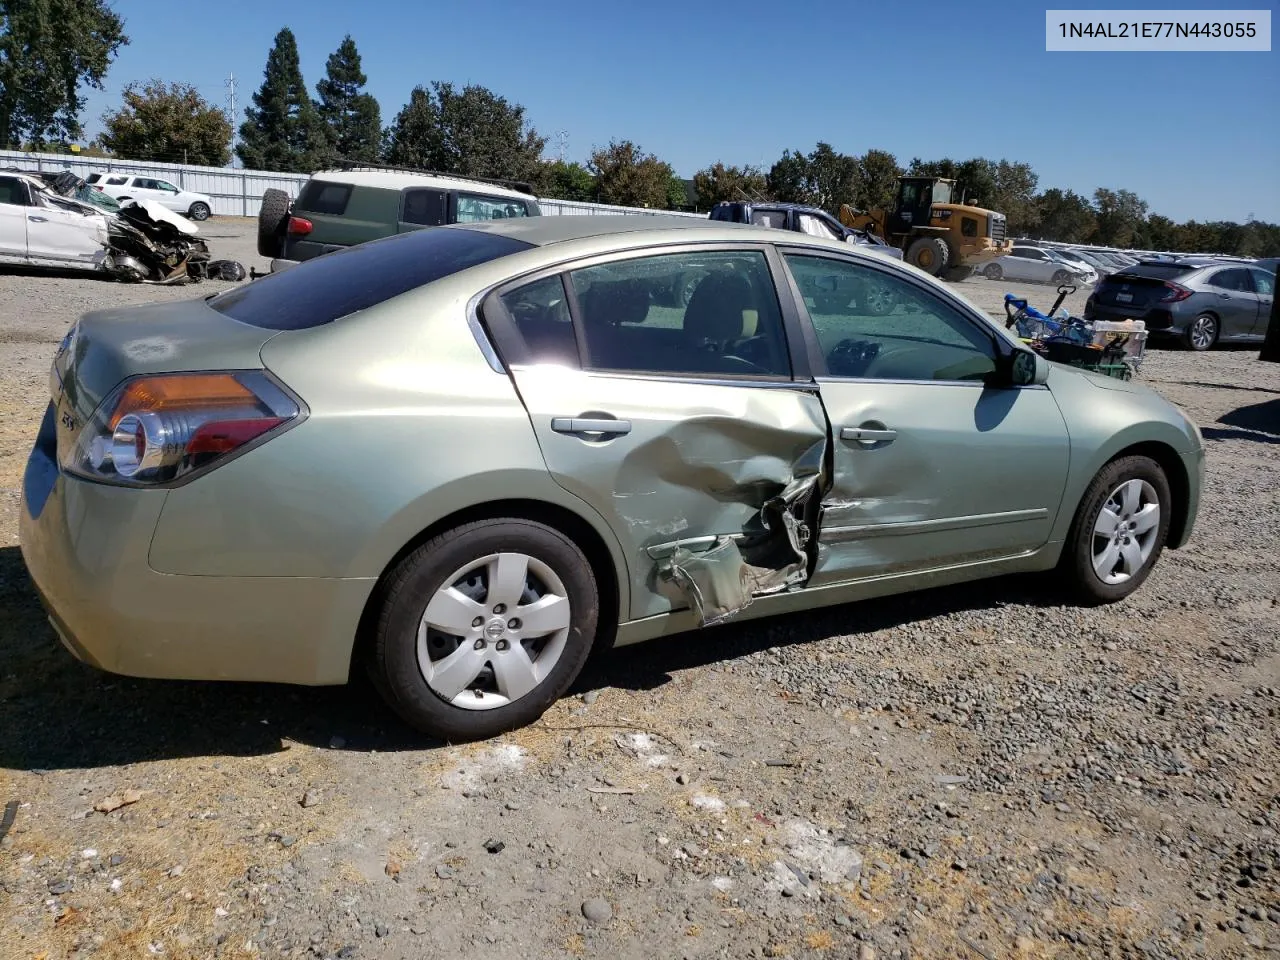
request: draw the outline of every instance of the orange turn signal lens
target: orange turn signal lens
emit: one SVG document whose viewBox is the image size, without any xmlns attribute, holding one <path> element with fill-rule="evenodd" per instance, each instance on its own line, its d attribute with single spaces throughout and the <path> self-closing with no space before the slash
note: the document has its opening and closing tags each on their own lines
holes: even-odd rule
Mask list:
<svg viewBox="0 0 1280 960">
<path fill-rule="evenodd" d="M 177 412 L 194 409 L 207 410 L 211 408 L 257 406 L 259 401 L 255 394 L 231 374 L 173 374 L 138 379 L 128 385 L 121 395 L 108 421 L 108 430 L 113 431 L 124 416 L 136 412 Z"/>
</svg>

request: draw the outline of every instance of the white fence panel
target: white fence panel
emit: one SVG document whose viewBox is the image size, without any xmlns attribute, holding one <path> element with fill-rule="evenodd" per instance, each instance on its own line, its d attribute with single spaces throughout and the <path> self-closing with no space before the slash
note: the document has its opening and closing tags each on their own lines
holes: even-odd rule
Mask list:
<svg viewBox="0 0 1280 960">
<path fill-rule="evenodd" d="M 269 188 L 282 189 L 294 198 L 308 179 L 307 174 L 287 173 L 111 159 L 71 154 L 32 153 L 0 150 L 0 167 L 11 167 L 38 172 L 58 172 L 68 168 L 82 177 L 94 172 L 119 172 L 165 179 L 184 189 L 209 195 L 216 215 L 254 217 L 258 214 L 263 193 Z M 700 214 L 551 199 L 538 199 L 544 215 L 668 215 L 705 218 L 707 214 Z"/>
<path fill-rule="evenodd" d="M 305 174 L 283 173 L 167 163 L 155 163 L 93 157 L 71 154 L 52 154 L 0 151 L 0 167 L 15 167 L 26 170 L 54 172 L 69 169 L 82 177 L 94 172 L 119 172 L 165 179 L 182 188 L 211 196 L 214 215 L 256 217 L 264 190 L 274 187 L 295 195 L 308 178 Z"/>
</svg>

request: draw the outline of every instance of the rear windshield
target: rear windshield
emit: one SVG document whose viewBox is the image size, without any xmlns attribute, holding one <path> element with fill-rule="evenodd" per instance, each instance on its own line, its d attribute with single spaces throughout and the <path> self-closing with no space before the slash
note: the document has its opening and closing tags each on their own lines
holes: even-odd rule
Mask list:
<svg viewBox="0 0 1280 960">
<path fill-rule="evenodd" d="M 438 227 L 389 237 L 331 252 L 211 298 L 208 302 L 212 308 L 243 323 L 267 329 L 296 330 L 320 326 L 468 268 L 530 248 L 530 243 L 493 233 L 445 227 Z"/>
<path fill-rule="evenodd" d="M 1199 268 L 1176 264 L 1164 264 L 1152 263 L 1125 267 L 1120 273 L 1114 274 L 1110 277 L 1110 282 L 1119 282 L 1127 278 L 1153 279 L 1159 281 L 1169 280 L 1188 275 Z"/>
</svg>

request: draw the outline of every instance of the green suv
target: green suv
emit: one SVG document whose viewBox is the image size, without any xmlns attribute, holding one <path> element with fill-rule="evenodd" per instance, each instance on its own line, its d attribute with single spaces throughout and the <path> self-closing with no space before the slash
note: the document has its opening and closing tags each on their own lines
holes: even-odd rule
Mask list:
<svg viewBox="0 0 1280 960">
<path fill-rule="evenodd" d="M 292 204 L 286 192 L 271 188 L 264 193 L 258 221 L 258 252 L 271 260 L 273 272 L 329 252 L 388 236 L 432 226 L 542 215 L 530 186 L 518 182 L 468 178 L 373 165 L 315 172 Z"/>
</svg>

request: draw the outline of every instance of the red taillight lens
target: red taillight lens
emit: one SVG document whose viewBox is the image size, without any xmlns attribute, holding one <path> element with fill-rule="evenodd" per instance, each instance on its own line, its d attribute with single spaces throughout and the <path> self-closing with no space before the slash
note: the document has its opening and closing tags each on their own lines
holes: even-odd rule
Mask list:
<svg viewBox="0 0 1280 960">
<path fill-rule="evenodd" d="M 1162 296 L 1159 302 L 1178 302 L 1186 299 L 1192 296 L 1194 291 L 1187 288 L 1179 284 L 1168 281 L 1164 281 L 1163 285 L 1167 288 L 1169 292 Z"/>
<path fill-rule="evenodd" d="M 287 230 L 290 235 L 306 235 L 312 232 L 313 228 L 313 224 L 311 221 L 300 217 L 292 216 L 289 218 Z"/>
<path fill-rule="evenodd" d="M 82 432 L 64 467 L 70 471 L 98 480 L 136 485 L 164 484 L 204 469 L 302 416 L 300 404 L 269 376 L 261 372 L 170 374 L 135 378 L 125 383 L 102 403 Z"/>
</svg>

